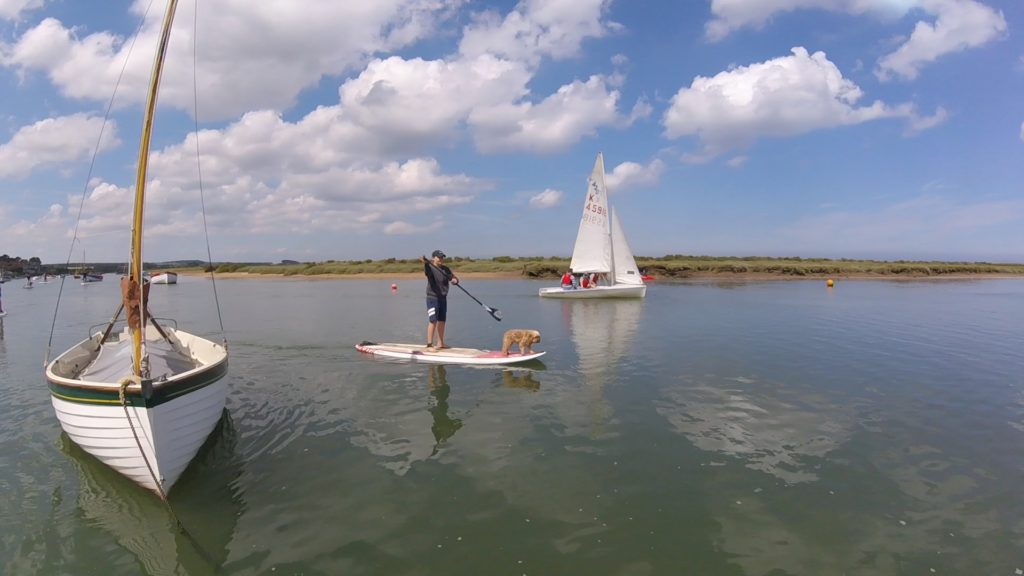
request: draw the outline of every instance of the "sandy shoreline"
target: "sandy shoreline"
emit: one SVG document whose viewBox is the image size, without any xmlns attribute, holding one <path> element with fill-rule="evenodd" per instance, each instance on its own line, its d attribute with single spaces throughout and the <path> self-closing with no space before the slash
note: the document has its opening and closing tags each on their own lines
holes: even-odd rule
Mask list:
<svg viewBox="0 0 1024 576">
<path fill-rule="evenodd" d="M 664 282 L 669 283 L 699 281 L 758 281 L 823 280 L 831 278 L 837 280 L 941 281 L 946 280 L 968 280 L 1024 278 L 1024 276 L 1008 274 L 965 274 L 919 275 L 846 274 L 822 275 L 806 275 L 802 276 L 760 273 L 694 273 L 684 277 L 660 277 L 650 283 Z M 216 273 L 216 278 L 238 279 L 287 280 L 325 280 L 348 279 L 417 280 L 425 278 L 422 272 L 371 273 L 343 274 L 291 275 L 238 272 Z M 531 279 L 518 272 L 455 272 L 460 279 L 503 280 Z M 194 270 L 177 272 L 186 276 L 205 276 L 209 273 Z M 542 278 L 536 280 L 546 280 L 557 284 L 559 278 Z"/>
</svg>

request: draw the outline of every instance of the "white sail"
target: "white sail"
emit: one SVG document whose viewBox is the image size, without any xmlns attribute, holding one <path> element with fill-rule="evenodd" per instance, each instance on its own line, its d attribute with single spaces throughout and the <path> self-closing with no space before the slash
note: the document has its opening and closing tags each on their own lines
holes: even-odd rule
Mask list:
<svg viewBox="0 0 1024 576">
<path fill-rule="evenodd" d="M 632 252 L 626 239 L 616 212 L 613 209 L 611 217 L 612 228 L 611 237 L 611 242 L 614 259 L 614 284 L 642 285 L 643 282 Z"/>
<path fill-rule="evenodd" d="M 588 187 L 577 237 L 570 265 L 571 270 L 576 273 L 608 273 L 612 271 L 612 252 L 607 191 L 604 180 L 604 170 L 603 155 L 598 153 L 592 173 L 588 181 Z"/>
</svg>

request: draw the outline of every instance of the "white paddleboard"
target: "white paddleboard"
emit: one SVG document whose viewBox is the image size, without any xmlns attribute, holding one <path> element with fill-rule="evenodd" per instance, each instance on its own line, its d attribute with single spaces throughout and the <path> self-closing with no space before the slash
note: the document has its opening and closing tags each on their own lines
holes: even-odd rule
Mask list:
<svg viewBox="0 0 1024 576">
<path fill-rule="evenodd" d="M 495 351 L 467 348 L 452 348 L 428 350 L 424 344 L 387 343 L 364 342 L 355 346 L 358 351 L 375 356 L 433 363 L 477 365 L 501 365 L 518 363 L 536 359 L 544 355 L 543 351 L 536 351 L 526 355 L 516 352 L 511 352 L 506 356 L 499 351 Z"/>
</svg>

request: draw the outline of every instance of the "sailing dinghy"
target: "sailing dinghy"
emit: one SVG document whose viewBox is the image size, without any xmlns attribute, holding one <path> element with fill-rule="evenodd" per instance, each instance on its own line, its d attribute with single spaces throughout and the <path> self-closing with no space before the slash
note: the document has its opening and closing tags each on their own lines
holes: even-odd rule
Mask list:
<svg viewBox="0 0 1024 576">
<path fill-rule="evenodd" d="M 550 298 L 577 299 L 606 298 L 644 298 L 646 288 L 618 219 L 608 200 L 607 188 L 605 184 L 603 154 L 598 153 L 588 185 L 582 216 L 570 265 L 571 272 L 575 274 L 599 274 L 604 282 L 585 288 L 559 287 L 547 287 L 539 289 L 539 296 Z"/>
<path fill-rule="evenodd" d="M 223 415 L 227 390 L 223 379 L 228 367 L 226 346 L 151 319 L 147 307 L 149 286 L 143 276 L 142 240 L 143 212 L 150 139 L 159 83 L 177 0 L 168 0 L 149 87 L 138 159 L 128 275 L 121 280 L 122 303 L 104 331 L 95 333 L 48 363 L 45 371 L 54 410 L 66 435 L 88 453 L 164 499 Z M 128 324 L 120 332 L 113 330 L 123 310 Z"/>
</svg>

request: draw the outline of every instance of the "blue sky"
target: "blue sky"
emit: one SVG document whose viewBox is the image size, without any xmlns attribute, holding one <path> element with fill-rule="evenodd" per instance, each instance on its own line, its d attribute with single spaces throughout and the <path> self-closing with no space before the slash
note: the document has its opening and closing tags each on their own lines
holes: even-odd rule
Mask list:
<svg viewBox="0 0 1024 576">
<path fill-rule="evenodd" d="M 225 0 L 201 4 L 180 0 L 156 119 L 146 211 L 146 260 L 206 259 L 196 157 L 196 123 L 213 260 L 250 261 L 411 258 L 440 248 L 453 257 L 570 255 L 588 177 L 597 152 L 604 153 L 611 199 L 635 253 L 1012 261 L 1024 263 L 1024 4 L 1016 0 L 557 0 L 541 1 L 379 0 L 374 2 Z M 49 262 L 126 260 L 140 117 L 163 1 L 85 3 L 66 0 L 0 0 L 0 252 Z M 124 74 L 101 139 L 103 117 L 121 69 Z M 81 204 L 78 241 L 71 242 Z M 91 178 L 87 170 L 100 142 Z"/>
</svg>

